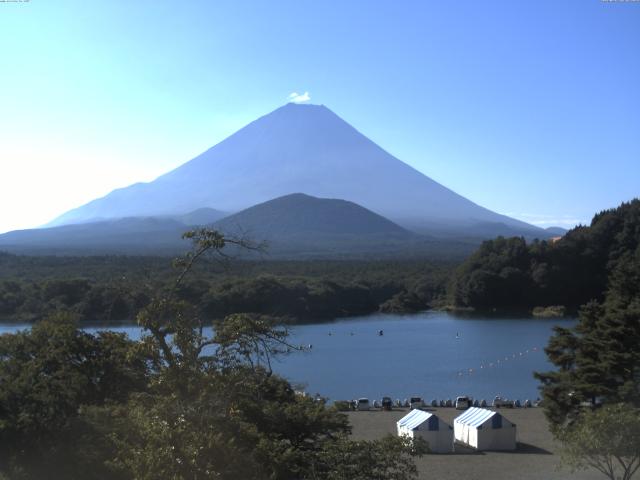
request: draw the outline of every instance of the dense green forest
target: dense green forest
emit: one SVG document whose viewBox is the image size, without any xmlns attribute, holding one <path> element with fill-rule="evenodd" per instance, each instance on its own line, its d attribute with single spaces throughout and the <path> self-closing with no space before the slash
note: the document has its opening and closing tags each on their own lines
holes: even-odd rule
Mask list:
<svg viewBox="0 0 640 480">
<path fill-rule="evenodd" d="M 216 323 L 212 337 L 202 332 L 212 322 L 200 315 L 199 308 L 176 295 L 201 252 L 221 252 L 226 242 L 215 232 L 202 231 L 195 236 L 195 251 L 178 261 L 179 271 L 170 287 L 150 299 L 136 317 L 145 334 L 138 342 L 108 330 L 94 335 L 82 330 L 71 313 L 58 313 L 37 323 L 30 329 L 0 337 L 0 480 L 178 479 L 337 480 L 348 478 L 354 480 L 415 479 L 417 471 L 412 457 L 423 453 L 425 445 L 390 436 L 376 441 L 351 441 L 348 418 L 321 400 L 297 394 L 288 381 L 271 372 L 271 359 L 300 349 L 287 341 L 287 331 L 275 317 L 235 313 Z"/>
<path fill-rule="evenodd" d="M 611 273 L 626 259 L 628 254 L 635 251 L 640 243 L 640 200 L 635 199 L 618 207 L 595 215 L 590 226 L 578 226 L 557 241 L 534 241 L 527 244 L 523 238 L 499 238 L 486 242 L 455 271 L 449 290 L 450 299 L 458 306 L 471 307 L 481 310 L 499 308 L 531 309 L 536 306 L 563 305 L 574 310 L 591 300 L 603 301 Z"/>
<path fill-rule="evenodd" d="M 400 312 L 418 311 L 443 301 L 446 294 L 446 285 L 454 264 L 429 261 L 228 261 L 202 260 L 176 293 L 179 298 L 197 305 L 210 319 L 240 312 L 279 315 L 292 323 L 370 313 L 375 311 Z M 156 294 L 170 287 L 175 273 L 169 258 L 112 256 L 84 257 L 39 257 L 19 256 L 0 253 L 0 320 L 34 322 L 54 312 L 67 311 L 77 315 L 80 321 L 131 321 L 137 312 Z"/>
<path fill-rule="evenodd" d="M 509 309 L 529 312 L 535 306 L 563 305 L 573 312 L 592 299 L 601 301 L 608 286 L 608 277 L 626 253 L 635 249 L 640 241 L 640 201 L 634 200 L 617 208 L 596 214 L 590 226 L 576 227 L 558 241 L 533 241 L 528 243 L 522 238 L 501 238 L 484 242 L 477 251 L 459 266 L 449 261 L 419 260 L 321 260 L 285 261 L 263 260 L 203 261 L 194 267 L 192 275 L 176 295 L 196 305 L 212 319 L 238 312 L 278 315 L 294 323 L 376 312 L 413 312 L 448 304 L 480 310 Z M 167 257 L 96 256 L 92 257 L 33 257 L 0 253 L 0 320 L 34 322 L 53 312 L 67 311 L 77 315 L 81 321 L 113 322 L 132 320 L 137 312 L 156 294 L 170 286 L 174 271 Z"/>
</svg>

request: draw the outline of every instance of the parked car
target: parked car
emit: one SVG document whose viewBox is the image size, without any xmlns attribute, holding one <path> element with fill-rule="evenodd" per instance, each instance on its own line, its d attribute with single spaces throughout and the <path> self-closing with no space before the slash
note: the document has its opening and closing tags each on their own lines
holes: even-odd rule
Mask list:
<svg viewBox="0 0 640 480">
<path fill-rule="evenodd" d="M 499 408 L 503 407 L 512 408 L 514 407 L 514 402 L 510 400 L 503 398 L 499 396 L 496 396 L 493 401 L 493 405 L 495 408 Z"/>
<path fill-rule="evenodd" d="M 422 398 L 420 397 L 411 397 L 409 401 L 409 405 L 410 409 L 418 409 L 424 407 L 424 402 Z"/>
<path fill-rule="evenodd" d="M 458 396 L 455 401 L 455 408 L 458 410 L 465 410 L 471 407 L 472 403 L 472 401 L 469 397 L 465 396 Z"/>
<path fill-rule="evenodd" d="M 384 410 L 391 411 L 393 403 L 391 398 L 389 397 L 383 397 L 381 403 L 383 411 Z"/>
<path fill-rule="evenodd" d="M 359 398 L 356 402 L 356 410 L 361 411 L 366 411 L 370 410 L 370 406 L 369 401 L 368 399 L 363 397 L 364 398 Z"/>
</svg>

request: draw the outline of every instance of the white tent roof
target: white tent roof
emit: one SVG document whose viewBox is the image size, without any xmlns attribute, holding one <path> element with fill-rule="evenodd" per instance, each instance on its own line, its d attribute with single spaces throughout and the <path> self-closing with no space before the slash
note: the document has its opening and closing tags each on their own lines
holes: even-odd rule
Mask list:
<svg viewBox="0 0 640 480">
<path fill-rule="evenodd" d="M 416 409 L 414 409 L 397 422 L 399 427 L 404 427 L 410 430 L 412 430 L 418 427 L 429 419 L 434 414 Z"/>
<path fill-rule="evenodd" d="M 476 428 L 484 423 L 495 415 L 499 415 L 497 412 L 485 409 L 474 407 L 472 407 L 462 414 L 456 418 L 455 418 L 454 422 L 470 426 Z"/>
</svg>

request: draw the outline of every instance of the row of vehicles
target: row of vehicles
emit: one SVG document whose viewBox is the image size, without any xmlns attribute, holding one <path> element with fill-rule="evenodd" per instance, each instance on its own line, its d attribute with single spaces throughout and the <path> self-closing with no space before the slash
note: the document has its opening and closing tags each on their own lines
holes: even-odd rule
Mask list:
<svg viewBox="0 0 640 480">
<path fill-rule="evenodd" d="M 390 411 L 395 406 L 399 408 L 421 409 L 427 406 L 422 397 L 411 397 L 402 402 L 399 399 L 394 403 L 390 397 L 384 396 L 380 402 L 375 399 L 371 405 L 368 398 L 363 397 L 353 401 L 352 406 L 354 410 L 363 411 L 370 410 L 371 407 Z M 466 396 L 461 396 L 456 398 L 455 403 L 449 404 L 446 406 L 455 406 L 456 409 L 464 410 L 472 406 L 472 399 Z"/>
</svg>

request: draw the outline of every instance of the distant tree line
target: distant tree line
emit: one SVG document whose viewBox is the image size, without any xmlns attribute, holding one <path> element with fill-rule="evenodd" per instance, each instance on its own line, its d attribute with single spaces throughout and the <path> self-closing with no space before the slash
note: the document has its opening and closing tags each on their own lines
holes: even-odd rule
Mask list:
<svg viewBox="0 0 640 480">
<path fill-rule="evenodd" d="M 427 262 L 310 262 L 247 262 L 237 261 L 227 268 L 212 262 L 202 262 L 175 293 L 179 299 L 195 304 L 212 319 L 239 312 L 284 316 L 291 322 L 315 321 L 339 317 L 366 314 L 380 310 L 387 312 L 412 312 L 426 309 L 443 301 L 452 265 Z M 0 320 L 35 322 L 54 312 L 68 311 L 82 321 L 111 322 L 133 320 L 137 312 L 148 304 L 153 295 L 168 288 L 173 273 L 159 259 L 139 257 L 112 257 L 78 258 L 77 264 L 72 263 L 76 257 L 28 257 L 0 254 Z"/>
<path fill-rule="evenodd" d="M 498 238 L 483 243 L 478 250 L 460 265 L 430 261 L 313 261 L 236 261 L 230 271 L 210 261 L 199 264 L 177 294 L 183 299 L 197 305 L 208 315 L 215 318 L 237 311 L 283 316 L 294 322 L 313 321 L 380 311 L 408 313 L 449 304 L 481 310 L 507 309 L 529 310 L 537 306 L 562 305 L 575 312 L 590 300 L 603 301 L 609 276 L 626 252 L 633 251 L 639 240 L 640 201 L 636 200 L 596 215 L 590 226 L 576 227 L 558 241 L 535 241 L 528 243 L 522 238 Z M 0 320 L 35 321 L 53 312 L 68 311 L 78 315 L 81 321 L 112 321 L 131 320 L 156 292 L 166 288 L 171 272 L 164 258 L 111 256 L 95 257 L 27 257 L 0 253 Z"/>
</svg>

